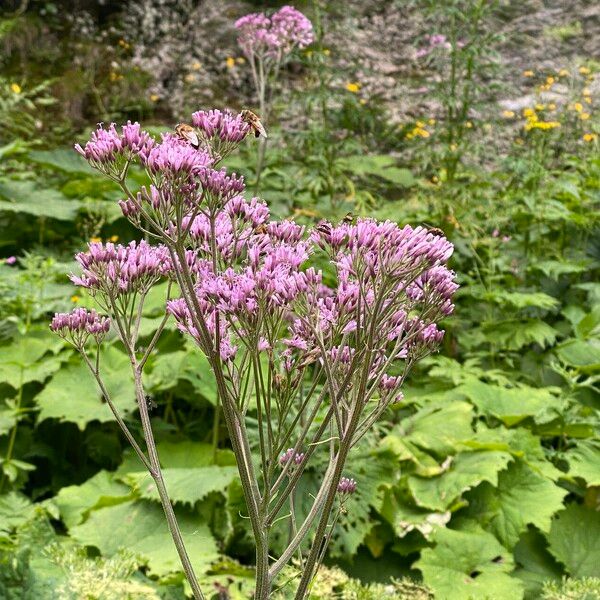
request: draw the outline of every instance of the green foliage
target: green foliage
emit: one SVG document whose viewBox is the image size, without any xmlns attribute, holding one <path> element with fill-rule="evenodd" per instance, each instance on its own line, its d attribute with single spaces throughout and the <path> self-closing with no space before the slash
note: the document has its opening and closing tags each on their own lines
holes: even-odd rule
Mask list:
<svg viewBox="0 0 600 600">
<path fill-rule="evenodd" d="M 313 588 L 313 597 L 426 599 L 437 598 L 581 600 L 599 598 L 600 400 L 600 267 L 598 195 L 600 176 L 597 141 L 583 142 L 583 132 L 599 133 L 596 115 L 583 122 L 568 105 L 581 100 L 586 78 L 575 75 L 561 81 L 569 95 L 555 115 L 562 127 L 549 131 L 525 131 L 518 120 L 498 122 L 499 106 L 490 99 L 497 88 L 497 20 L 516 8 L 501 3 L 455 0 L 445 3 L 424 1 L 428 32 L 446 34 L 451 49 L 439 48 L 418 63 L 413 84 L 431 86 L 435 116 L 413 107 L 409 122 L 393 123 L 376 97 L 350 93 L 339 81 L 353 80 L 352 63 L 343 72 L 324 49 L 325 29 L 340 21 L 335 3 L 316 3 L 323 20 L 317 43 L 296 65 L 300 94 L 288 93 L 282 127 L 269 127 L 270 144 L 259 190 L 275 214 L 309 224 L 325 217 L 338 222 L 347 212 L 442 228 L 455 245 L 454 266 L 461 283 L 441 354 L 426 361 L 405 385 L 405 400 L 392 409 L 351 455 L 345 474 L 358 480 L 358 492 L 339 506 L 328 559 Z M 44 76 L 31 71 L 20 45 L 12 58 L 3 56 L 0 80 L 0 246 L 3 257 L 18 256 L 16 265 L 0 264 L 0 597 L 10 599 L 56 597 L 110 598 L 101 586 L 108 582 L 115 597 L 184 598 L 182 574 L 151 479 L 126 445 L 88 370 L 46 329 L 51 313 L 94 302 L 71 287 L 62 273 L 74 270 L 71 255 L 92 238 L 129 240 L 132 233 L 115 202 L 123 195 L 116 184 L 101 179 L 72 149 L 74 126 L 89 131 L 98 120 L 123 120 L 148 110 L 143 73 L 134 74 L 122 44 L 83 40 L 71 73 L 58 64 L 75 55 L 69 41 L 50 61 L 33 47 L 31 62 L 43 60 Z M 169 324 L 148 364 L 147 385 L 165 478 L 195 564 L 210 591 L 224 585 L 233 599 L 250 597 L 253 549 L 242 492 L 223 423 L 216 418 L 217 391 L 205 358 Z M 114 345 L 100 356 L 111 394 L 137 441 L 142 441 L 127 357 Z M 312 464 L 295 491 L 300 518 L 308 511 L 324 465 Z M 146 304 L 142 339 L 152 336 L 161 319 L 166 289 L 160 288 Z M 41 31 L 30 14 L 0 21 L 0 36 L 6 44 L 23 31 Z M 234 167 L 253 184 L 255 156 L 251 145 Z M 579 22 L 544 30 L 557 39 L 578 34 Z M 279 521 L 271 543 L 276 551 L 289 534 L 289 520 Z M 62 96 L 89 112 L 71 116 Z M 51 18 L 46 26 L 64 33 L 64 19 Z M 422 121 L 429 137 L 407 136 Z M 424 580 L 391 580 L 405 574 Z M 122 66 L 115 76 L 113 60 Z"/>
</svg>

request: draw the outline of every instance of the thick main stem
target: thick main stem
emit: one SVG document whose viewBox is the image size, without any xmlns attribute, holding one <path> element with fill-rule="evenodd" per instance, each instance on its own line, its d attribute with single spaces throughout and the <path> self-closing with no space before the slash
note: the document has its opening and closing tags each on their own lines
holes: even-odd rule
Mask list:
<svg viewBox="0 0 600 600">
<path fill-rule="evenodd" d="M 185 545 L 166 487 L 162 473 L 157 449 L 153 434 L 141 378 L 141 371 L 136 364 L 133 364 L 136 397 L 141 416 L 142 426 L 150 460 L 151 468 L 150 473 L 155 482 L 163 510 L 165 514 L 170 532 L 174 542 L 187 579 L 190 584 L 195 600 L 205 600 L 188 554 Z"/>
</svg>

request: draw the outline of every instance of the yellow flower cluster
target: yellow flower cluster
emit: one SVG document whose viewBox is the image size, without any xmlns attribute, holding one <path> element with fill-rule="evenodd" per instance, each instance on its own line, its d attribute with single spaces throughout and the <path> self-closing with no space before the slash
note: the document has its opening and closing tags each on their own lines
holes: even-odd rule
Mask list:
<svg viewBox="0 0 600 600">
<path fill-rule="evenodd" d="M 360 83 L 356 82 L 347 82 L 345 86 L 346 90 L 352 93 L 357 93 L 360 91 L 361 85 Z"/>
<path fill-rule="evenodd" d="M 525 108 L 523 111 L 523 115 L 526 119 L 524 126 L 525 131 L 530 131 L 534 129 L 545 130 L 555 129 L 561 126 L 561 123 L 557 121 L 541 121 L 535 109 L 531 108 Z M 536 109 L 541 111 L 545 109 L 546 105 L 536 105 Z"/>
<path fill-rule="evenodd" d="M 16 83 L 12 83 L 10 87 L 12 92 L 15 94 L 20 94 L 22 90 L 22 89 L 20 85 Z"/>
<path fill-rule="evenodd" d="M 234 57 L 230 56 L 225 60 L 227 68 L 232 69 L 236 64 L 243 64 L 246 62 L 244 57 Z M 198 65 L 199 65 L 197 69 L 194 70 L 197 70 L 202 67 L 200 63 L 194 63 Z"/>
<path fill-rule="evenodd" d="M 596 141 L 598 139 L 598 135 L 594 133 L 585 133 L 582 137 L 583 141 L 588 142 L 588 143 Z"/>
<path fill-rule="evenodd" d="M 405 135 L 406 139 L 412 139 L 416 137 L 427 138 L 431 136 L 430 132 L 426 128 L 426 123 L 422 121 L 417 121 L 414 128 Z M 435 124 L 435 119 L 429 119 L 427 124 L 431 125 Z"/>
</svg>

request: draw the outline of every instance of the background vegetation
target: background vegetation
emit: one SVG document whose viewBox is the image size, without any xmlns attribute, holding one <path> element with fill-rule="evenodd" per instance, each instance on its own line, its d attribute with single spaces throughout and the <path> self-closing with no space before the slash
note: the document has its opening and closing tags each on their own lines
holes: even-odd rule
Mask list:
<svg viewBox="0 0 600 600">
<path fill-rule="evenodd" d="M 386 415 L 350 459 L 350 473 L 358 482 L 311 598 L 561 599 L 600 598 L 600 268 L 598 104 L 600 62 L 585 50 L 598 33 L 598 9 L 587 5 L 572 12 L 561 3 L 473 0 L 348 3 L 298 2 L 317 27 L 317 41 L 287 66 L 275 94 L 265 164 L 257 192 L 270 202 L 274 214 L 306 223 L 353 214 L 441 228 L 457 248 L 452 262 L 461 283 L 455 315 L 448 320 L 444 349 L 411 376 L 405 400 Z M 84 366 L 47 328 L 51 313 L 92 302 L 62 275 L 75 268 L 71 256 L 91 239 L 128 240 L 133 234 L 117 207 L 120 190 L 96 174 L 71 150 L 72 142 L 86 137 L 97 121 L 137 119 L 166 131 L 195 108 L 255 106 L 246 66 L 235 46 L 234 19 L 265 4 L 147 1 L 132 3 L 13 2 L 0 22 L 0 354 L 0 598 L 184 598 L 183 577 L 153 488 L 127 447 Z M 167 481 L 195 565 L 215 598 L 247 598 L 252 580 L 252 547 L 239 483 L 224 430 L 214 412 L 216 390 L 200 354 L 171 326 L 151 360 L 149 403 Z M 110 388 L 134 431 L 140 432 L 126 356 L 114 347 L 105 360 Z M 257 147 L 249 143 L 229 166 L 254 181 Z M 309 469 L 297 498 L 310 497 L 314 476 Z M 159 297 L 145 308 L 157 326 L 162 308 Z"/>
</svg>

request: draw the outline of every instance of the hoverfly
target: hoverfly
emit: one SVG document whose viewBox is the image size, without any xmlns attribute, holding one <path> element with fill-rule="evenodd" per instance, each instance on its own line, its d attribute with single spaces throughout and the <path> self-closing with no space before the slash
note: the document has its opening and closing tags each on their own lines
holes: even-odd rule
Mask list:
<svg viewBox="0 0 600 600">
<path fill-rule="evenodd" d="M 253 112 L 246 109 L 241 111 L 241 118 L 248 124 L 254 132 L 256 139 L 262 135 L 265 139 L 268 137 L 265 129 L 258 116 Z"/>
<path fill-rule="evenodd" d="M 268 232 L 268 224 L 266 223 L 261 223 L 254 229 L 254 233 L 257 234 L 267 234 Z"/>
<path fill-rule="evenodd" d="M 315 229 L 317 232 L 325 236 L 330 236 L 332 231 L 331 224 L 325 220 L 321 220 L 316 226 Z"/>
<path fill-rule="evenodd" d="M 440 236 L 444 237 L 445 235 L 444 231 L 439 228 L 435 227 L 433 227 L 428 229 L 428 232 L 434 234 L 432 235 Z"/>
<path fill-rule="evenodd" d="M 347 224 L 351 224 L 354 222 L 355 218 L 352 212 L 348 212 L 344 217 L 342 220 L 342 222 Z"/>
<path fill-rule="evenodd" d="M 187 124 L 179 123 L 175 128 L 175 132 L 179 138 L 190 143 L 190 145 L 197 149 L 199 147 L 200 141 L 198 135 L 193 127 Z"/>
</svg>

